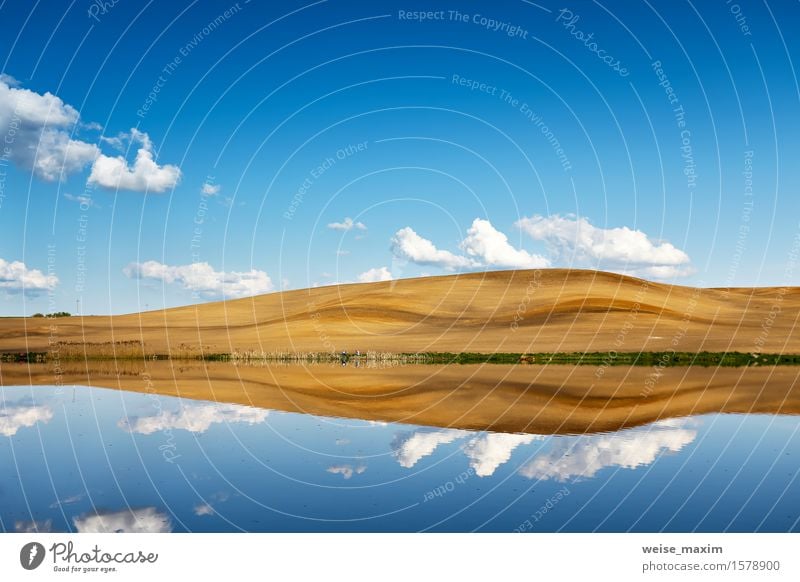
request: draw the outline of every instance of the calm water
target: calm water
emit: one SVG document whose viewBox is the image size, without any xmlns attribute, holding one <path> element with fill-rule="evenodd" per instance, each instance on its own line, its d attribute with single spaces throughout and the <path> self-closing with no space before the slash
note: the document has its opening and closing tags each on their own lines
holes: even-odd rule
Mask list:
<svg viewBox="0 0 800 582">
<path fill-rule="evenodd" d="M 7 531 L 176 531 L 645 531 L 798 531 L 800 515 L 800 417 L 757 415 L 714 415 L 667 421 L 614 433 L 574 436 L 528 435 L 476 432 L 322 417 L 86 387 L 3 387 L 0 416 L 0 529 Z"/>
</svg>

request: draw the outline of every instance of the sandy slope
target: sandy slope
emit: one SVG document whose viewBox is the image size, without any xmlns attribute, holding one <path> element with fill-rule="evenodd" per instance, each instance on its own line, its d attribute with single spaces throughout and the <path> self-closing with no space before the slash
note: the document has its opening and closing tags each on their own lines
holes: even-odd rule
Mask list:
<svg viewBox="0 0 800 582">
<path fill-rule="evenodd" d="M 91 342 L 90 350 L 102 349 L 99 344 L 112 341 L 144 341 L 147 351 L 160 353 L 197 351 L 226 352 L 236 350 L 331 351 L 377 350 L 394 352 L 431 351 L 603 351 L 611 349 L 626 351 L 676 349 L 682 351 L 717 351 L 732 350 L 800 353 L 800 288 L 700 289 L 663 285 L 603 272 L 555 269 L 539 271 L 511 271 L 422 278 L 291 291 L 238 300 L 114 317 L 89 317 L 52 320 L 12 318 L 0 319 L 0 351 L 46 351 L 49 342 Z"/>
</svg>

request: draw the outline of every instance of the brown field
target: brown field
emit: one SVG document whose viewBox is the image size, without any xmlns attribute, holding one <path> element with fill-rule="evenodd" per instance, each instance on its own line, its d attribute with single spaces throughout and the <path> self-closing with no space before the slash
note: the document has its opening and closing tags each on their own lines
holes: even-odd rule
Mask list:
<svg viewBox="0 0 800 582">
<path fill-rule="evenodd" d="M 800 414 L 800 367 L 690 368 L 666 367 L 657 378 L 653 368 L 619 366 L 602 369 L 593 366 L 475 365 L 405 365 L 381 368 L 328 365 L 251 365 L 211 362 L 127 361 L 123 362 L 71 362 L 58 366 L 51 362 L 40 364 L 0 364 L 0 385 L 21 384 L 81 384 L 139 392 L 231 403 L 295 412 L 466 429 L 549 434 L 575 434 L 615 430 L 673 417 L 716 412 Z"/>
<path fill-rule="evenodd" d="M 0 318 L 0 352 L 46 351 L 54 344 L 91 355 L 134 356 L 143 352 L 180 356 L 241 351 L 288 352 L 374 351 L 395 352 L 436 351 L 510 352 L 623 351 L 732 351 L 776 353 L 800 353 L 800 288 L 704 289 L 649 283 L 639 279 L 595 271 L 553 269 L 538 271 L 505 271 L 335 286 L 276 293 L 251 298 L 119 316 L 91 316 L 54 319 L 28 318 Z"/>
</svg>

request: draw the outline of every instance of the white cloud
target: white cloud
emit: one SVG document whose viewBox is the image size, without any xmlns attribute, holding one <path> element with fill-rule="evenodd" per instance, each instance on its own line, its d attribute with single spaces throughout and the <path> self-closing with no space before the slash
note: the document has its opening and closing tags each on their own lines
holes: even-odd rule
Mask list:
<svg viewBox="0 0 800 582">
<path fill-rule="evenodd" d="M 81 128 L 90 131 L 102 131 L 104 128 L 100 123 L 96 122 L 89 122 L 87 123 L 81 122 L 80 125 Z"/>
<path fill-rule="evenodd" d="M 392 280 L 393 276 L 387 267 L 372 268 L 360 274 L 357 278 L 360 283 L 387 281 Z"/>
<path fill-rule="evenodd" d="M 497 468 L 509 460 L 514 450 L 521 445 L 528 444 L 543 437 L 539 435 L 509 434 L 500 433 L 485 433 L 469 440 L 463 447 L 464 452 L 470 460 L 470 467 L 475 470 L 475 474 L 482 477 L 493 475 Z"/>
<path fill-rule="evenodd" d="M 161 193 L 175 187 L 180 180 L 181 172 L 177 166 L 171 165 L 159 166 L 154 159 L 152 142 L 147 134 L 132 127 L 130 134 L 124 136 L 134 142 L 138 142 L 141 146 L 137 152 L 135 161 L 132 168 L 122 155 L 113 157 L 101 154 L 93 163 L 88 182 L 110 189 Z"/>
<path fill-rule="evenodd" d="M 47 519 L 42 521 L 38 520 L 22 521 L 16 521 L 14 525 L 15 531 L 19 533 L 49 533 L 53 531 L 52 526 L 52 519 Z"/>
<path fill-rule="evenodd" d="M 70 201 L 75 202 L 86 208 L 93 207 L 99 207 L 95 202 L 90 196 L 82 195 L 74 195 L 64 192 L 63 196 L 65 199 Z"/>
<path fill-rule="evenodd" d="M 42 94 L 19 87 L 19 82 L 7 75 L 0 75 L 0 131 L 5 137 L 4 146 L 11 148 L 9 159 L 17 165 L 33 172 L 45 180 L 52 181 L 82 169 L 100 155 L 100 149 L 95 145 L 71 138 L 70 133 L 78 123 L 79 115 L 77 110 L 49 92 Z"/>
<path fill-rule="evenodd" d="M 217 184 L 212 184 L 207 182 L 202 185 L 201 189 L 201 193 L 205 196 L 213 196 L 219 194 L 221 190 L 221 186 Z"/>
<path fill-rule="evenodd" d="M 621 467 L 631 469 L 654 462 L 660 454 L 667 451 L 677 452 L 692 442 L 696 436 L 696 431 L 672 426 L 655 424 L 645 428 L 619 432 L 614 434 L 590 435 L 575 437 L 555 437 L 555 443 L 549 452 L 536 457 L 520 469 L 520 475 L 532 479 L 552 479 L 563 481 L 572 478 L 591 478 L 604 468 L 613 467 Z"/>
<path fill-rule="evenodd" d="M 124 152 L 127 144 L 130 138 L 128 134 L 123 132 L 113 137 L 104 136 L 100 136 L 100 141 L 107 144 L 114 149 L 120 152 Z"/>
<path fill-rule="evenodd" d="M 419 265 L 433 266 L 450 270 L 454 270 L 458 268 L 468 268 L 476 266 L 475 262 L 465 257 L 456 255 L 446 250 L 440 250 L 429 240 L 422 237 L 408 226 L 397 231 L 391 240 L 391 250 L 396 257 L 407 260 Z"/>
<path fill-rule="evenodd" d="M 690 258 L 686 253 L 667 242 L 654 242 L 644 232 L 626 227 L 605 228 L 594 227 L 586 218 L 555 215 L 547 217 L 535 215 L 518 221 L 515 225 L 534 239 L 545 242 L 552 252 L 564 260 L 574 261 L 596 267 L 603 267 L 646 276 L 666 278 L 691 274 Z"/>
<path fill-rule="evenodd" d="M 411 468 L 421 459 L 432 454 L 441 445 L 451 443 L 470 434 L 466 431 L 453 429 L 445 429 L 441 430 L 420 430 L 397 434 L 391 443 L 392 453 L 402 467 Z"/>
<path fill-rule="evenodd" d="M 0 406 L 0 435 L 8 437 L 14 436 L 20 428 L 25 428 L 34 426 L 37 422 L 48 423 L 53 417 L 53 413 L 50 408 L 43 406 L 14 404 L 16 405 L 10 405 Z"/>
<path fill-rule="evenodd" d="M 172 524 L 169 516 L 153 507 L 147 507 L 139 509 L 125 510 L 114 512 L 98 512 L 73 518 L 73 522 L 78 533 L 168 533 L 172 531 Z"/>
<path fill-rule="evenodd" d="M 460 269 L 489 268 L 546 268 L 551 264 L 546 258 L 514 247 L 510 244 L 506 235 L 498 230 L 487 220 L 476 218 L 468 230 L 466 238 L 458 245 L 466 255 L 458 255 L 447 250 L 439 249 L 429 240 L 424 238 L 408 227 L 398 230 L 391 241 L 391 250 L 395 257 L 413 262 L 418 265 L 439 267 L 449 271 Z"/>
<path fill-rule="evenodd" d="M 243 423 L 251 425 L 262 423 L 266 420 L 269 411 L 240 405 L 215 403 L 195 404 L 184 406 L 177 412 L 165 411 L 153 416 L 133 417 L 124 418 L 118 422 L 118 426 L 128 432 L 144 435 L 148 435 L 166 430 L 184 430 L 194 433 L 205 433 L 213 424 L 222 424 Z"/>
<path fill-rule="evenodd" d="M 351 230 L 354 228 L 360 230 L 368 230 L 365 224 L 361 222 L 355 222 L 351 217 L 347 217 L 341 222 L 333 222 L 328 224 L 327 227 L 331 229 L 346 232 Z"/>
<path fill-rule="evenodd" d="M 476 258 L 483 266 L 520 269 L 532 269 L 549 267 L 550 263 L 547 258 L 537 255 L 531 254 L 522 249 L 516 249 L 510 244 L 506 235 L 494 228 L 492 224 L 487 220 L 476 218 L 473 222 L 460 246 L 468 255 Z"/>
<path fill-rule="evenodd" d="M 333 474 L 339 474 L 343 476 L 346 480 L 351 478 L 355 474 L 361 474 L 366 471 L 367 467 L 363 465 L 359 465 L 355 467 L 346 463 L 345 465 L 334 465 L 327 468 L 326 471 Z"/>
<path fill-rule="evenodd" d="M 54 289 L 57 285 L 59 281 L 55 275 L 46 275 L 37 269 L 30 269 L 22 262 L 18 261 L 8 262 L 0 257 L 0 290 L 13 294 L 22 293 L 32 296 Z"/>
<path fill-rule="evenodd" d="M 234 271 L 226 272 L 215 271 L 207 262 L 195 263 L 187 265 L 171 266 L 151 260 L 143 263 L 131 263 L 123 269 L 124 274 L 130 278 L 159 280 L 167 284 L 175 283 L 181 285 L 186 289 L 208 298 L 238 298 L 262 294 L 274 290 L 274 284 L 266 272 L 254 269 L 244 272 L 238 272 Z"/>
</svg>

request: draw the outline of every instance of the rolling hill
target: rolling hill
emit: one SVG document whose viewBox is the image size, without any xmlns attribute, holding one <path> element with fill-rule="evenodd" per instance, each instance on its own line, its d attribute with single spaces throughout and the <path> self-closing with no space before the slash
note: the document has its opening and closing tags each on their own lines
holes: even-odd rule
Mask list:
<svg viewBox="0 0 800 582">
<path fill-rule="evenodd" d="M 800 353 L 800 287 L 705 289 L 667 285 L 610 273 L 582 270 L 547 269 L 489 272 L 343 285 L 279 292 L 255 297 L 119 316 L 93 316 L 52 319 L 34 318 L 0 318 L 0 352 L 46 351 L 54 344 L 95 353 L 121 353 L 126 344 L 143 345 L 147 353 L 182 355 L 244 351 L 317 352 L 371 350 L 397 353 L 422 351 L 477 352 L 659 351 L 664 350 Z"/>
</svg>

